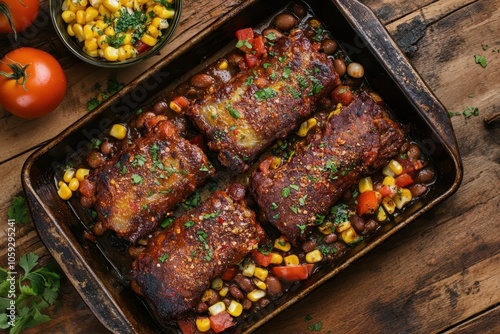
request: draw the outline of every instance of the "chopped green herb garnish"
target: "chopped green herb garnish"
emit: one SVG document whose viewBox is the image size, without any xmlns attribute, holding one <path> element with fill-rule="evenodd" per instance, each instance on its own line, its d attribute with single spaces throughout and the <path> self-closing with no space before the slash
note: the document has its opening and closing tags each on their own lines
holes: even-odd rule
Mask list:
<svg viewBox="0 0 500 334">
<path fill-rule="evenodd" d="M 299 190 L 299 186 L 294 184 L 290 184 L 289 187 L 294 190 L 297 191 Z"/>
<path fill-rule="evenodd" d="M 298 212 L 298 207 L 296 206 L 290 206 L 290 210 L 294 213 L 297 214 Z"/>
<path fill-rule="evenodd" d="M 286 187 L 284 188 L 283 189 L 281 194 L 283 198 L 287 198 L 290 194 L 290 188 Z"/>
<path fill-rule="evenodd" d="M 189 228 L 195 225 L 195 222 L 192 220 L 187 220 L 184 224 L 185 227 L 188 228 Z"/>
<path fill-rule="evenodd" d="M 12 199 L 11 206 L 9 207 L 7 215 L 8 215 L 8 219 L 12 219 L 13 220 L 17 223 L 17 222 L 26 223 L 29 221 L 28 214 L 28 209 L 25 200 L 25 198 L 21 196 L 14 196 Z"/>
<path fill-rule="evenodd" d="M 297 226 L 299 229 L 301 234 L 304 234 L 307 227 L 307 224 L 297 224 Z"/>
<path fill-rule="evenodd" d="M 168 217 L 164 219 L 160 225 L 162 228 L 166 228 L 170 226 L 172 224 L 175 219 L 174 217 Z"/>
<path fill-rule="evenodd" d="M 259 101 L 260 101 L 272 98 L 276 96 L 277 94 L 276 90 L 275 92 L 271 87 L 266 87 L 255 92 L 254 95 L 257 99 Z"/>
<path fill-rule="evenodd" d="M 271 205 L 271 209 L 274 210 L 278 208 L 278 206 L 274 201 Z"/>
<path fill-rule="evenodd" d="M 474 55 L 475 62 L 476 64 L 480 64 L 483 68 L 486 68 L 487 66 L 487 61 L 485 57 L 480 55 Z"/>
<path fill-rule="evenodd" d="M 133 185 L 134 184 L 140 184 L 142 182 L 142 178 L 141 176 L 137 174 L 133 174 L 131 177 Z"/>
<path fill-rule="evenodd" d="M 233 108 L 231 103 L 228 103 L 225 108 L 233 118 L 238 119 L 240 118 L 240 114 L 239 114 L 238 110 L 237 110 Z"/>
<path fill-rule="evenodd" d="M 164 262 L 168 260 L 169 256 L 167 253 L 165 253 L 161 255 L 158 259 L 160 262 Z"/>
</svg>

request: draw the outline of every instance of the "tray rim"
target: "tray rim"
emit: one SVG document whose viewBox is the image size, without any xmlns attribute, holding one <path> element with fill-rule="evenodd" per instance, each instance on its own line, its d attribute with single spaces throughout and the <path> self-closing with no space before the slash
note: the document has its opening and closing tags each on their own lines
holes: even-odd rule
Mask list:
<svg viewBox="0 0 500 334">
<path fill-rule="evenodd" d="M 68 243 L 65 248 L 70 253 L 86 268 L 88 273 L 94 280 L 95 286 L 102 289 L 112 310 L 106 315 L 99 311 L 79 287 L 74 287 L 101 323 L 109 330 L 124 333 L 137 333 L 133 326 L 120 310 L 120 308 L 100 280 L 91 269 L 90 264 L 74 249 L 67 236 L 59 227 L 56 220 L 50 213 L 49 208 L 44 207 L 44 203 L 34 188 L 29 175 L 36 161 L 62 141 L 74 130 L 100 117 L 103 111 L 111 107 L 123 95 L 131 92 L 135 86 L 144 81 L 147 77 L 173 61 L 202 39 L 234 16 L 243 11 L 249 6 L 263 0 L 248 0 L 230 12 L 219 22 L 203 33 L 199 34 L 189 43 L 185 43 L 126 85 L 119 93 L 114 95 L 90 113 L 85 115 L 67 128 L 43 146 L 30 155 L 23 166 L 21 175 L 23 187 L 37 232 L 49 251 L 59 264 L 67 277 L 75 277 L 65 264 L 67 260 L 65 256 L 55 250 L 53 240 L 48 239 L 48 233 L 42 233 L 43 229 L 49 227 L 34 215 L 35 209 L 43 209 L 42 213 L 53 223 L 52 230 L 61 234 Z M 364 41 L 372 53 L 400 88 L 403 93 L 408 93 L 408 87 L 402 83 L 408 84 L 409 79 L 414 79 L 415 87 L 432 99 L 434 110 L 426 110 L 420 114 L 426 116 L 425 120 L 431 129 L 436 130 L 432 123 L 436 118 L 442 120 L 447 113 L 445 109 L 410 63 L 407 58 L 394 41 L 380 21 L 368 7 L 356 0 L 328 0 L 339 9 L 354 30 Z M 448 117 L 444 129 L 438 129 L 436 134 L 449 154 L 454 165 L 455 178 L 450 188 L 434 198 L 432 202 L 420 208 L 410 215 L 402 222 L 395 225 L 376 240 L 371 242 L 340 265 L 334 268 L 299 293 L 244 329 L 245 334 L 253 331 L 307 295 L 315 289 L 382 243 L 420 216 L 427 212 L 456 192 L 462 182 L 463 174 L 463 166 L 451 122 Z M 364 34 L 369 35 L 363 26 L 363 21 L 367 19 L 373 20 L 378 23 L 378 33 L 382 35 L 386 44 L 385 48 L 389 47 L 388 53 L 403 59 L 403 63 L 413 74 L 413 78 L 404 78 L 398 77 L 388 69 L 390 62 L 382 56 L 382 48 L 371 40 L 365 40 Z M 363 17 L 359 18 L 352 15 L 345 15 L 354 8 L 363 13 Z M 109 316 L 110 314 L 119 315 L 118 319 L 124 321 L 117 324 Z M 409 100 L 417 110 L 423 108 L 410 98 Z"/>
</svg>

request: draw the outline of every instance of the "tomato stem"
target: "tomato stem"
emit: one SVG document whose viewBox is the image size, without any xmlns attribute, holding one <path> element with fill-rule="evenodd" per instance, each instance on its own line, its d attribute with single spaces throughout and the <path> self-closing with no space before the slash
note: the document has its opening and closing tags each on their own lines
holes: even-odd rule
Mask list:
<svg viewBox="0 0 500 334">
<path fill-rule="evenodd" d="M 26 83 L 27 79 L 30 75 L 26 73 L 26 70 L 30 64 L 24 65 L 21 64 L 17 62 L 10 63 L 6 63 L 0 60 L 0 63 L 2 63 L 8 66 L 12 71 L 12 73 L 8 73 L 6 72 L 0 71 L 0 75 L 1 75 L 9 79 L 13 79 L 17 82 L 15 83 L 22 85 L 25 91 L 26 90 L 27 92 Z M 22 78 L 22 83 L 20 82 L 21 80 Z"/>
<path fill-rule="evenodd" d="M 2 14 L 6 17 L 9 24 L 14 34 L 14 40 L 17 41 L 17 32 L 13 23 L 11 12 L 9 8 L 4 2 L 0 2 L 0 14 Z M 22 2 L 20 3 L 24 5 Z"/>
</svg>

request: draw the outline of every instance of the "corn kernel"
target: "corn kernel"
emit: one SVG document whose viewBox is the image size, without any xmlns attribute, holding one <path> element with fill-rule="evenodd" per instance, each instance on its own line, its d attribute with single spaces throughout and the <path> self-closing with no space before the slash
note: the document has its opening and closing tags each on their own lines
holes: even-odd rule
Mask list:
<svg viewBox="0 0 500 334">
<path fill-rule="evenodd" d="M 317 227 L 322 234 L 327 235 L 332 233 L 333 223 L 328 221 L 324 223 Z"/>
<path fill-rule="evenodd" d="M 254 273 L 254 277 L 256 277 L 262 281 L 263 281 L 267 278 L 268 274 L 268 270 L 258 267 L 256 267 Z"/>
<path fill-rule="evenodd" d="M 287 256 L 283 259 L 285 260 L 285 265 L 298 265 L 300 262 L 298 256 L 294 254 Z"/>
<path fill-rule="evenodd" d="M 93 38 L 93 33 L 92 26 L 88 24 L 87 24 L 83 26 L 83 34 L 84 40 L 88 40 L 92 38 Z"/>
<path fill-rule="evenodd" d="M 73 26 L 72 25 L 68 25 L 67 27 L 67 31 L 68 35 L 73 37 L 74 35 L 75 37 L 75 34 L 73 30 Z"/>
<path fill-rule="evenodd" d="M 274 157 L 270 165 L 271 170 L 272 169 L 275 169 L 281 166 L 282 160 L 282 159 L 278 157 Z"/>
<path fill-rule="evenodd" d="M 307 263 L 316 263 L 322 261 L 323 257 L 323 256 L 320 250 L 316 249 L 315 250 L 308 252 L 305 257 Z"/>
<path fill-rule="evenodd" d="M 321 27 L 321 23 L 317 20 L 316 19 L 312 19 L 309 21 L 309 25 L 313 28 L 317 28 Z"/>
<path fill-rule="evenodd" d="M 127 54 L 124 48 L 123 47 L 119 47 L 118 50 L 118 59 L 116 60 L 121 61 L 128 59 L 127 58 Z"/>
<path fill-rule="evenodd" d="M 119 0 L 104 0 L 103 3 L 104 7 L 106 7 L 109 11 L 113 13 L 117 11 L 121 8 L 121 4 Z"/>
<path fill-rule="evenodd" d="M 182 108 L 174 101 L 171 101 L 169 104 L 170 109 L 178 113 L 181 113 L 182 112 Z"/>
<path fill-rule="evenodd" d="M 68 0 L 64 0 L 62 3 L 61 7 L 62 11 L 64 11 L 69 10 L 70 5 L 70 1 Z"/>
<path fill-rule="evenodd" d="M 387 219 L 387 215 L 383 207 L 379 207 L 378 210 L 377 216 L 377 220 L 381 222 L 386 220 Z"/>
<path fill-rule="evenodd" d="M 226 306 L 223 301 L 219 301 L 208 308 L 208 311 L 210 315 L 214 316 L 226 310 Z"/>
<path fill-rule="evenodd" d="M 68 11 L 64 11 L 61 15 L 62 19 L 67 23 L 72 23 L 76 18 L 76 16 L 74 12 L 67 10 Z"/>
<path fill-rule="evenodd" d="M 203 332 L 209 331 L 211 329 L 211 325 L 210 320 L 208 317 L 197 317 L 196 320 L 196 326 L 198 330 L 198 331 Z"/>
<path fill-rule="evenodd" d="M 301 137 L 305 137 L 311 129 L 315 127 L 317 123 L 317 121 L 315 118 L 311 118 L 306 121 L 302 123 L 298 131 L 297 130 L 297 135 Z"/>
<path fill-rule="evenodd" d="M 103 2 L 103 0 L 90 0 L 90 5 L 96 9 L 99 9 L 100 6 Z"/>
<path fill-rule="evenodd" d="M 80 168 L 76 171 L 75 176 L 79 182 L 82 182 L 85 178 L 90 172 L 90 170 L 85 168 Z"/>
<path fill-rule="evenodd" d="M 97 40 L 96 38 L 92 38 L 90 39 L 86 39 L 84 43 L 84 48 L 89 51 L 96 51 L 98 47 Z"/>
<path fill-rule="evenodd" d="M 108 26 L 104 31 L 104 33 L 108 36 L 112 37 L 115 36 L 115 31 L 113 27 L 114 26 Z"/>
<path fill-rule="evenodd" d="M 399 175 L 403 172 L 403 168 L 401 164 L 397 161 L 395 160 L 391 160 L 388 165 L 391 170 L 396 174 L 394 175 Z"/>
<path fill-rule="evenodd" d="M 255 302 L 256 302 L 262 298 L 266 295 L 266 292 L 262 290 L 256 289 L 247 294 L 247 297 L 250 301 Z"/>
<path fill-rule="evenodd" d="M 394 213 L 396 206 L 395 202 L 389 197 L 384 197 L 381 204 L 387 213 L 392 214 Z"/>
<path fill-rule="evenodd" d="M 219 63 L 218 68 L 221 70 L 226 70 L 228 68 L 228 64 L 227 60 L 223 60 Z"/>
<path fill-rule="evenodd" d="M 93 7 L 88 7 L 85 11 L 85 20 L 86 22 L 90 22 L 97 18 L 99 15 L 99 11 Z"/>
<path fill-rule="evenodd" d="M 280 254 L 272 252 L 271 255 L 271 264 L 278 264 L 278 265 L 282 263 L 283 262 L 283 258 Z"/>
<path fill-rule="evenodd" d="M 132 45 L 128 44 L 126 45 L 124 45 L 124 49 L 127 54 L 127 57 L 130 58 L 135 57 L 136 53 L 136 51 L 134 47 Z"/>
<path fill-rule="evenodd" d="M 104 31 L 108 26 L 108 24 L 103 21 L 104 20 L 99 19 L 97 20 L 96 20 L 95 24 L 95 28 L 97 28 L 102 31 L 104 32 Z"/>
<path fill-rule="evenodd" d="M 63 181 L 59 181 L 58 183 L 58 187 L 62 187 L 62 185 L 67 184 Z"/>
<path fill-rule="evenodd" d="M 79 42 L 83 42 L 85 38 L 84 39 L 83 28 L 82 24 L 76 23 L 74 24 L 72 29 L 76 38 L 77 38 Z"/>
<path fill-rule="evenodd" d="M 98 9 L 99 12 L 102 17 L 108 16 L 106 17 L 111 17 L 112 13 L 111 11 L 102 4 L 101 4 Z"/>
<path fill-rule="evenodd" d="M 388 176 L 395 177 L 396 175 L 393 171 L 389 166 L 390 165 L 387 165 L 383 168 L 382 173 L 384 176 Z"/>
<path fill-rule="evenodd" d="M 336 231 L 340 233 L 349 229 L 350 227 L 351 229 L 351 223 L 349 221 L 345 221 L 338 224 L 336 228 Z"/>
<path fill-rule="evenodd" d="M 371 177 L 367 176 L 369 177 L 365 177 L 360 180 L 358 186 L 359 192 L 362 193 L 366 191 L 372 191 L 373 189 L 373 183 Z"/>
<path fill-rule="evenodd" d="M 395 181 L 394 177 L 390 176 L 385 176 L 383 181 L 382 183 L 383 185 L 387 185 L 390 186 L 395 185 Z"/>
<path fill-rule="evenodd" d="M 218 291 L 222 289 L 223 285 L 223 282 L 221 278 L 217 277 L 218 278 L 213 279 L 211 283 L 211 286 L 213 289 Z"/>
<path fill-rule="evenodd" d="M 128 33 L 125 33 L 122 41 L 122 45 L 132 44 L 131 43 L 132 39 L 132 35 Z"/>
<path fill-rule="evenodd" d="M 155 5 L 153 8 L 153 10 L 156 16 L 161 18 L 164 19 L 169 19 L 173 17 L 175 13 L 175 11 L 174 10 L 170 10 L 165 7 L 161 5 Z"/>
<path fill-rule="evenodd" d="M 149 46 L 153 46 L 157 43 L 157 39 L 155 37 L 145 34 L 143 36 L 142 34 L 141 41 L 144 43 Z"/>
<path fill-rule="evenodd" d="M 75 6 L 79 6 L 86 7 L 88 3 L 88 1 L 86 0 L 70 0 L 70 3 L 74 5 Z"/>
<path fill-rule="evenodd" d="M 109 46 L 104 49 L 104 58 L 109 61 L 116 61 L 118 58 L 119 54 L 117 49 L 113 47 Z"/>
<path fill-rule="evenodd" d="M 394 196 L 394 198 L 393 199 L 395 204 L 398 209 L 402 209 L 404 205 L 411 201 L 412 197 L 411 191 L 409 189 L 403 188 Z"/>
<path fill-rule="evenodd" d="M 160 32 L 156 27 L 150 24 L 147 29 L 147 33 L 153 37 L 157 38 L 159 36 Z"/>
<path fill-rule="evenodd" d="M 72 196 L 72 192 L 70 189 L 67 184 L 63 183 L 64 184 L 61 184 L 57 192 L 60 198 L 64 200 L 69 200 Z"/>
<path fill-rule="evenodd" d="M 65 183 L 69 183 L 74 176 L 75 174 L 75 170 L 72 168 L 70 168 L 66 170 L 63 176 L 63 180 Z"/>
<path fill-rule="evenodd" d="M 234 300 L 231 300 L 231 301 L 228 307 L 227 306 L 227 311 L 231 316 L 236 317 L 240 316 L 243 310 L 243 308 L 242 304 Z"/>
<path fill-rule="evenodd" d="M 255 269 L 256 267 L 254 263 L 249 263 L 245 265 L 243 269 L 242 274 L 247 277 L 252 277 L 254 275 Z"/>
<path fill-rule="evenodd" d="M 261 280 L 257 278 L 254 278 L 253 280 L 253 284 L 258 288 L 262 290 L 266 290 L 267 287 L 265 283 Z"/>
<path fill-rule="evenodd" d="M 351 245 L 359 240 L 359 237 L 354 229 L 352 227 L 346 230 L 341 233 L 341 237 L 344 242 L 349 245 Z"/>
<path fill-rule="evenodd" d="M 86 23 L 85 18 L 85 11 L 83 10 L 77 10 L 75 17 L 76 22 L 79 24 L 84 25 Z"/>
<path fill-rule="evenodd" d="M 225 286 L 223 287 L 219 290 L 219 294 L 221 297 L 225 297 L 228 294 L 229 288 Z"/>
<path fill-rule="evenodd" d="M 102 35 L 97 38 L 97 43 L 99 48 L 104 49 L 109 46 L 108 41 L 108 37 L 106 35 Z"/>
<path fill-rule="evenodd" d="M 120 124 L 114 124 L 111 129 L 110 131 L 110 135 L 120 140 L 124 139 L 127 133 L 127 129 L 124 125 Z"/>
<path fill-rule="evenodd" d="M 273 247 L 282 251 L 287 252 L 291 249 L 291 245 L 283 236 L 276 239 L 275 239 Z"/>
<path fill-rule="evenodd" d="M 72 178 L 68 184 L 68 186 L 71 191 L 75 191 L 78 190 L 79 186 L 79 182 L 78 179 L 74 178 Z"/>
</svg>

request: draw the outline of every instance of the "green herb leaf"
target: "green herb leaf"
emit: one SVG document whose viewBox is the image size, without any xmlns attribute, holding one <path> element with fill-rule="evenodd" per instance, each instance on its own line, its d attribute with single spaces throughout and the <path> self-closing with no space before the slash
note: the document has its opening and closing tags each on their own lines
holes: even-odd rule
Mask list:
<svg viewBox="0 0 500 334">
<path fill-rule="evenodd" d="M 319 321 L 313 324 L 308 326 L 308 329 L 311 331 L 320 331 L 322 327 L 322 325 L 321 321 Z"/>
<path fill-rule="evenodd" d="M 483 68 L 486 68 L 487 66 L 487 61 L 485 57 L 480 55 L 474 55 L 475 62 L 476 64 L 480 64 Z"/>
<path fill-rule="evenodd" d="M 158 259 L 159 261 L 163 263 L 164 262 L 168 260 L 169 256 L 169 254 L 165 253 L 161 255 Z"/>
<path fill-rule="evenodd" d="M 290 188 L 286 187 L 284 188 L 283 189 L 281 194 L 283 198 L 287 198 L 290 194 Z"/>
<path fill-rule="evenodd" d="M 19 222 L 26 223 L 29 221 L 28 214 L 28 210 L 27 206 L 25 202 L 25 198 L 21 196 L 14 196 L 12 199 L 11 206 L 9 207 L 7 215 L 8 215 L 8 219 L 13 219 L 16 223 Z"/>
<path fill-rule="evenodd" d="M 160 226 L 165 229 L 166 228 L 168 227 L 174 222 L 175 218 L 173 217 L 168 217 L 164 219 Z"/>
<path fill-rule="evenodd" d="M 192 220 L 187 220 L 184 224 L 185 227 L 188 228 L 189 228 L 195 225 L 195 222 Z"/>
<path fill-rule="evenodd" d="M 141 176 L 137 174 L 133 174 L 131 177 L 133 185 L 134 184 L 138 184 L 142 183 L 142 178 Z"/>
<path fill-rule="evenodd" d="M 277 92 L 275 91 L 270 87 L 266 87 L 255 92 L 254 95 L 258 101 L 260 101 L 273 98 L 273 97 L 277 96 Z"/>
</svg>

